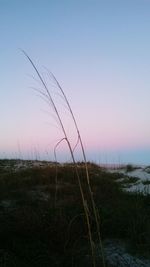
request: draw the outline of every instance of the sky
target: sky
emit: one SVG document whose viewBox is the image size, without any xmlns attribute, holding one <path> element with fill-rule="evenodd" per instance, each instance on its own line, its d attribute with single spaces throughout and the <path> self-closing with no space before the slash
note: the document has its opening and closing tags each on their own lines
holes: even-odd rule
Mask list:
<svg viewBox="0 0 150 267">
<path fill-rule="evenodd" d="M 43 90 L 33 67 L 20 49 L 24 49 L 34 62 L 46 82 L 59 111 L 72 147 L 76 145 L 77 135 L 71 117 L 56 85 L 49 73 L 51 71 L 56 77 L 66 94 L 75 115 L 86 152 L 87 159 L 99 163 L 119 163 L 150 164 L 150 121 L 149 117 L 150 111 L 150 0 L 144 0 L 25 0 L 0 0 L 0 158 L 30 158 L 54 160 L 54 147 L 64 136 L 51 106 L 47 104 L 35 89 Z M 67 161 L 71 159 L 66 143 L 62 142 L 57 149 L 57 156 L 59 161 Z M 75 151 L 76 160 L 82 160 L 79 145 Z"/>
</svg>

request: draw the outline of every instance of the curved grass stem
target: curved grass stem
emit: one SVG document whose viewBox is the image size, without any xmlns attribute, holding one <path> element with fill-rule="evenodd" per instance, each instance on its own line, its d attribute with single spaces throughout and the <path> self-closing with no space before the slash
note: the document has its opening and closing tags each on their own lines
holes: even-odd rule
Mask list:
<svg viewBox="0 0 150 267">
<path fill-rule="evenodd" d="M 64 137 L 57 143 L 54 149 L 54 154 L 57 160 L 56 150 L 62 141 L 66 141 L 67 145 L 69 149 L 73 164 L 74 164 L 75 171 L 81 195 L 82 202 L 88 231 L 88 235 L 90 243 L 92 257 L 93 267 L 97 266 L 96 265 L 95 260 L 95 255 L 94 242 L 92 236 L 91 226 L 90 222 L 89 205 L 85 197 L 80 177 L 77 164 L 75 159 L 74 152 L 75 149 L 79 142 L 80 145 L 84 161 L 85 167 L 87 184 L 90 196 L 93 212 L 96 224 L 99 241 L 101 245 L 101 249 L 102 249 L 102 245 L 100 233 L 99 223 L 99 219 L 97 215 L 96 205 L 95 204 L 90 184 L 90 180 L 87 161 L 85 152 L 82 140 L 78 126 L 73 112 L 69 102 L 62 88 L 54 75 L 50 71 L 50 74 L 54 80 L 62 95 L 70 113 L 75 126 L 75 127 L 77 134 L 77 143 L 75 147 L 72 147 L 71 143 L 69 140 L 63 121 L 55 103 L 45 81 L 44 80 L 38 69 L 34 63 L 28 55 L 23 49 L 22 51 L 23 53 L 29 61 L 34 69 L 43 87 L 43 91 L 39 90 L 38 91 L 52 107 L 56 115 L 56 116 Z M 102 252 L 103 264 L 104 267 L 105 267 L 105 265 L 104 256 Z M 57 186 L 56 188 L 55 201 L 57 200 Z M 56 184 L 57 182 L 57 175 L 56 177 Z"/>
</svg>

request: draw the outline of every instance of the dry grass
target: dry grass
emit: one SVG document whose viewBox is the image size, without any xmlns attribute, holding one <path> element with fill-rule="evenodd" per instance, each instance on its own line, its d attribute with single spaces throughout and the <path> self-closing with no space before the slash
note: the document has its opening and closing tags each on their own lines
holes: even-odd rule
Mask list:
<svg viewBox="0 0 150 267">
<path fill-rule="evenodd" d="M 51 73 L 48 74 L 53 78 L 55 84 L 58 88 L 61 95 L 69 111 L 76 130 L 77 138 L 77 142 L 75 146 L 72 145 L 67 134 L 63 120 L 56 104 L 52 96 L 48 87 L 41 74 L 34 63 L 25 51 L 22 51 L 29 61 L 34 69 L 36 73 L 43 88 L 43 90 L 37 89 L 37 90 L 44 99 L 53 109 L 57 119 L 58 123 L 63 135 L 62 139 L 57 142 L 54 149 L 54 153 L 56 161 L 57 161 L 57 149 L 59 145 L 63 142 L 67 142 L 66 143 L 69 149 L 73 164 L 78 182 L 78 184 L 80 191 L 87 226 L 88 230 L 88 234 L 90 243 L 93 262 L 93 267 L 95 267 L 95 248 L 94 239 L 92 236 L 91 226 L 90 222 L 90 218 L 91 216 L 95 219 L 97 231 L 97 233 L 100 245 L 102 257 L 103 259 L 103 266 L 105 267 L 105 263 L 102 244 L 100 232 L 99 215 L 98 215 L 96 206 L 94 201 L 93 194 L 90 184 L 90 180 L 86 156 L 82 140 L 78 126 L 73 112 L 69 102 L 63 90 L 55 76 Z M 74 152 L 79 143 L 83 157 L 83 159 L 86 175 L 86 186 L 88 190 L 89 197 L 87 199 L 87 197 L 84 193 L 84 189 L 83 189 L 78 169 L 77 163 L 75 157 Z M 56 206 L 57 198 L 57 193 L 58 189 L 57 184 L 57 165 L 56 167 L 56 183 L 55 200 L 55 204 Z"/>
</svg>

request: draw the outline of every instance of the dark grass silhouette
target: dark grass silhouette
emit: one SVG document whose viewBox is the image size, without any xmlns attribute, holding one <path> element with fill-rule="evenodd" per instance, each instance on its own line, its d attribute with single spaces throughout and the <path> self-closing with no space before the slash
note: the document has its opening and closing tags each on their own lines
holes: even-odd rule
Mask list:
<svg viewBox="0 0 150 267">
<path fill-rule="evenodd" d="M 75 170 L 72 164 L 58 165 L 57 174 L 57 183 L 58 185 L 57 200 L 55 204 L 55 164 L 50 166 L 31 168 L 23 170 L 2 172 L 0 174 L 0 266 L 38 267 L 43 266 L 76 266 L 80 267 L 87 266 L 91 267 L 93 263 L 91 255 L 91 249 L 88 243 L 88 234 L 84 211 L 80 192 Z M 101 230 L 102 240 L 109 239 L 117 239 L 124 240 L 128 245 L 128 249 L 134 253 L 141 253 L 145 256 L 149 256 L 150 242 L 150 196 L 145 196 L 141 194 L 124 192 L 121 187 L 116 178 L 116 174 L 111 174 L 104 171 L 98 166 L 88 164 L 88 168 L 91 179 L 91 188 L 97 208 L 101 215 Z M 77 164 L 81 182 L 87 201 L 90 197 L 88 193 L 86 175 L 84 169 L 84 164 Z M 99 243 L 96 225 L 94 218 L 90 217 L 90 223 L 92 235 L 97 248 Z M 98 251 L 95 257 L 95 266 L 103 266 L 102 256 Z M 105 265 L 110 267 L 106 261 Z"/>
</svg>

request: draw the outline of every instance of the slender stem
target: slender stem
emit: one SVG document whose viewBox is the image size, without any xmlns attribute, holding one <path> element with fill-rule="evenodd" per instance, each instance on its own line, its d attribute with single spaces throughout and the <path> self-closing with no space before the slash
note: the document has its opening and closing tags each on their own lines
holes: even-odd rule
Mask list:
<svg viewBox="0 0 150 267">
<path fill-rule="evenodd" d="M 46 95 L 51 104 L 56 114 L 61 128 L 64 135 L 64 138 L 63 138 L 67 143 L 72 159 L 77 177 L 80 191 L 83 205 L 84 210 L 86 218 L 87 225 L 88 229 L 89 239 L 91 247 L 92 256 L 93 262 L 93 267 L 95 267 L 95 257 L 94 252 L 92 235 L 90 222 L 89 215 L 87 210 L 87 206 L 83 191 L 82 187 L 78 170 L 72 147 L 70 142 L 68 139 L 66 131 L 64 127 L 63 122 L 53 99 L 48 89 L 46 84 L 37 68 L 31 59 L 28 55 L 23 49 L 22 51 L 23 53 L 27 58 L 31 64 L 40 80 L 43 86 L 46 93 L 46 94 L 44 93 L 45 97 Z M 77 129 L 78 129 L 77 126 L 74 116 L 68 101 L 62 89 L 61 90 L 65 98 L 66 102 L 68 106 Z M 87 171 L 88 183 L 89 185 L 89 178 L 88 173 Z M 78 132 L 79 139 L 81 139 L 80 136 L 79 129 Z M 60 88 L 61 88 L 59 84 L 58 82 L 59 89 Z M 85 154 L 84 152 L 84 156 L 85 158 Z"/>
<path fill-rule="evenodd" d="M 92 204 L 92 206 L 96 223 L 97 230 L 99 242 L 100 244 L 102 255 L 103 266 L 105 267 L 105 261 L 104 256 L 102 243 L 101 238 L 100 232 L 99 219 L 97 213 L 96 207 L 93 196 L 93 192 L 92 192 L 90 184 L 90 180 L 88 168 L 86 157 L 86 156 L 82 140 L 78 126 L 73 112 L 69 102 L 67 98 L 65 93 L 60 84 L 52 72 L 51 74 L 52 76 L 57 85 L 61 92 L 64 97 L 64 98 L 66 102 L 71 115 L 76 129 L 79 143 L 80 143 L 82 152 L 85 165 L 86 175 L 88 186 L 89 191 Z"/>
</svg>

